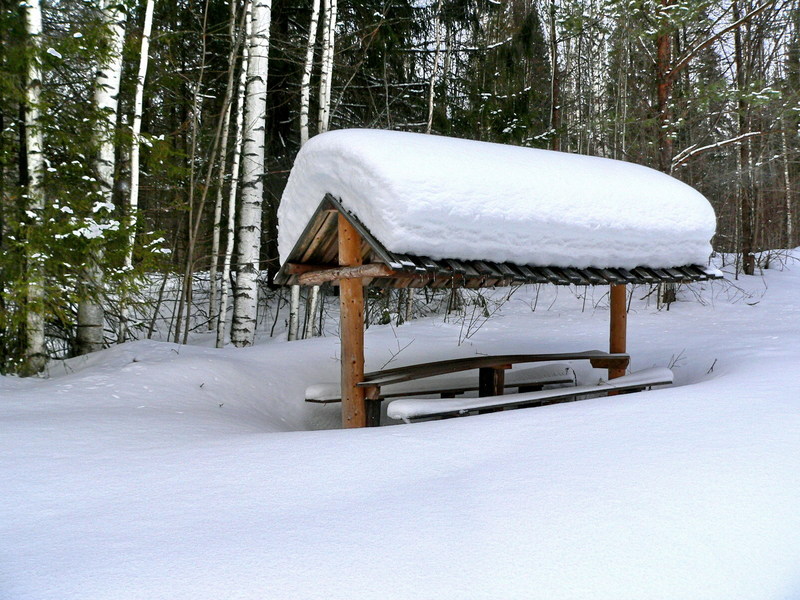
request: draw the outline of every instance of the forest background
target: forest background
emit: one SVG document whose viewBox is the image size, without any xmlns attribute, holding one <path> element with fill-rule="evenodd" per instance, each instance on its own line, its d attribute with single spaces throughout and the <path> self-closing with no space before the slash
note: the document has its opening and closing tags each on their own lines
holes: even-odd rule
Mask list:
<svg viewBox="0 0 800 600">
<path fill-rule="evenodd" d="M 104 0 L 2 0 L 0 7 L 0 373 L 36 374 L 48 359 L 90 352 L 112 343 L 156 334 L 184 343 L 193 329 L 217 331 L 217 344 L 251 345 L 273 302 L 276 322 L 282 303 L 290 305 L 289 337 L 318 334 L 327 290 L 314 290 L 302 297 L 274 289 L 270 282 L 278 267 L 276 210 L 296 152 L 309 137 L 331 128 L 358 127 L 396 129 L 603 156 L 651 166 L 688 182 L 710 198 L 719 218 L 714 250 L 735 256 L 736 271 L 751 274 L 774 258 L 773 250 L 798 245 L 796 206 L 800 171 L 800 0 L 418 0 L 365 0 L 343 3 L 333 0 L 146 0 L 115 3 Z M 399 292 L 372 298 L 400 321 L 433 300 Z"/>
</svg>

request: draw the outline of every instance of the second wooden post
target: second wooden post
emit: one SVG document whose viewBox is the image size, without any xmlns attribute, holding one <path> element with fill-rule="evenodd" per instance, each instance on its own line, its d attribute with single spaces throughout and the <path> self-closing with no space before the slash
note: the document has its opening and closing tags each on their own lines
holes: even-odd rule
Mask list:
<svg viewBox="0 0 800 600">
<path fill-rule="evenodd" d="M 340 279 L 340 321 L 342 424 L 345 428 L 366 426 L 365 389 L 356 385 L 364 379 L 364 301 L 363 284 L 361 278 Z M 357 266 L 362 264 L 361 249 L 361 236 L 341 213 L 338 217 L 338 245 L 339 265 L 344 266 Z"/>
<path fill-rule="evenodd" d="M 626 353 L 627 312 L 627 303 L 626 284 L 610 285 L 610 340 L 609 349 L 610 353 Z M 609 379 L 625 376 L 626 368 L 609 368 L 608 373 Z"/>
</svg>

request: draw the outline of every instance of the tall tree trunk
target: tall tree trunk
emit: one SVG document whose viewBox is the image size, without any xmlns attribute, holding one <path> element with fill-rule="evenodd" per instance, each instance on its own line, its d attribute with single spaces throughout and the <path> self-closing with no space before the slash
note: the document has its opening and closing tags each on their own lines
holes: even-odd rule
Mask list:
<svg viewBox="0 0 800 600">
<path fill-rule="evenodd" d="M 33 214 L 30 229 L 41 227 L 42 212 L 45 206 L 45 198 L 43 186 L 44 158 L 43 154 L 44 146 L 40 101 L 42 77 L 40 66 L 40 37 L 42 33 L 42 18 L 39 0 L 29 0 L 24 6 L 26 30 L 31 50 L 28 64 L 25 115 L 25 134 L 27 178 L 27 210 Z M 31 244 L 26 244 L 27 282 L 26 305 L 26 333 L 25 364 L 21 372 L 29 375 L 37 373 L 43 369 L 46 363 L 44 303 L 44 267 L 41 253 Z"/>
<path fill-rule="evenodd" d="M 318 133 L 323 133 L 328 130 L 330 116 L 333 69 L 333 61 L 335 42 L 335 31 L 337 16 L 337 0 L 324 0 L 324 11 L 323 50 L 319 94 Z M 300 291 L 298 286 L 292 286 L 289 325 L 288 340 L 298 339 L 299 321 Z M 304 331 L 304 337 L 315 336 L 319 333 L 315 316 L 318 307 L 320 290 L 319 286 L 312 286 L 308 303 L 308 316 L 312 326 Z"/>
<path fill-rule="evenodd" d="M 674 80 L 670 70 L 672 58 L 672 32 L 664 25 L 656 40 L 656 80 L 658 140 L 658 165 L 660 170 L 665 173 L 670 173 L 672 169 L 673 142 L 670 104 L 672 88 Z M 658 302 L 667 305 L 676 300 L 676 289 L 674 284 L 667 283 L 659 285 L 658 296 Z M 667 7 L 673 4 L 673 0 L 661 0 L 662 7 Z"/>
<path fill-rule="evenodd" d="M 746 139 L 740 146 L 740 176 L 739 180 L 740 200 L 742 271 L 748 275 L 753 275 L 755 270 L 755 257 L 753 252 L 754 234 L 753 222 L 754 218 L 753 201 L 751 179 L 751 168 L 750 145 Z M 736 28 L 734 35 L 734 47 L 737 90 L 739 94 L 737 117 L 740 136 L 749 132 L 748 104 L 744 95 L 748 84 L 747 74 L 745 70 L 743 54 L 743 42 L 740 28 Z M 739 0 L 732 0 L 732 10 L 734 19 L 738 22 L 740 15 Z"/>
<path fill-rule="evenodd" d="M 670 173 L 673 153 L 673 147 L 670 102 L 673 80 L 672 73 L 670 72 L 672 48 L 672 33 L 665 25 L 656 40 L 656 76 L 657 92 L 658 162 L 659 170 L 665 173 Z M 667 7 L 673 4 L 673 0 L 661 0 L 661 6 Z"/>
<path fill-rule="evenodd" d="M 298 339 L 300 306 L 300 286 L 298 285 L 291 286 L 290 305 L 290 311 L 287 337 L 288 341 L 293 341 Z"/>
<path fill-rule="evenodd" d="M 209 271 L 210 286 L 209 299 L 209 318 L 208 327 L 210 331 L 217 329 L 218 311 L 218 279 L 217 275 L 219 258 L 222 223 L 222 210 L 224 191 L 224 184 L 227 156 L 231 114 L 233 104 L 232 99 L 236 85 L 235 78 L 235 67 L 240 45 L 240 37 L 237 33 L 236 18 L 236 2 L 230 2 L 230 18 L 229 35 L 231 47 L 228 62 L 228 80 L 223 107 L 222 135 L 220 144 L 216 193 L 212 237 L 211 263 Z"/>
<path fill-rule="evenodd" d="M 560 151 L 561 147 L 560 133 L 561 121 L 560 92 L 560 87 L 561 83 L 560 79 L 556 22 L 556 0 L 550 0 L 549 13 L 549 39 L 551 70 L 551 102 L 550 111 L 551 149 L 555 151 Z"/>
<path fill-rule="evenodd" d="M 301 84 L 300 123 L 300 146 L 304 145 L 309 139 L 309 129 L 308 125 L 310 108 L 311 77 L 313 69 L 313 62 L 319 19 L 320 0 L 313 0 L 311 19 L 307 41 L 305 61 Z M 299 327 L 300 287 L 294 284 L 291 289 L 291 295 L 288 332 L 287 337 L 289 341 L 297 340 Z M 326 47 L 323 47 L 323 72 L 326 68 Z M 324 33 L 324 40 L 328 38 L 327 28 Z M 330 4 L 326 0 L 326 12 Z M 319 296 L 317 292 L 315 299 Z"/>
<path fill-rule="evenodd" d="M 224 346 L 230 274 L 235 239 L 236 205 L 237 192 L 239 185 L 239 173 L 243 138 L 244 108 L 247 77 L 249 66 L 249 43 L 243 45 L 242 60 L 237 91 L 237 108 L 236 112 L 234 150 L 231 168 L 231 180 L 228 195 L 228 212 L 226 250 L 223 262 L 223 268 L 221 280 L 219 315 L 217 320 L 216 347 L 220 348 Z M 247 0 L 244 8 L 245 14 L 245 39 L 250 39 L 252 29 L 251 8 L 251 2 Z"/>
<path fill-rule="evenodd" d="M 435 35 L 435 50 L 430 78 L 428 88 L 428 111 L 426 127 L 426 133 L 430 134 L 432 130 L 435 98 L 435 86 L 439 65 L 441 49 L 441 14 L 442 0 L 438 0 L 437 3 L 433 24 Z"/>
<path fill-rule="evenodd" d="M 783 116 L 781 122 L 781 137 L 783 164 L 782 173 L 783 173 L 785 212 L 785 229 L 784 244 L 786 248 L 792 248 L 793 232 L 793 214 L 792 191 L 790 172 L 789 151 L 787 140 L 786 129 L 787 125 L 785 116 Z"/>
<path fill-rule="evenodd" d="M 300 141 L 301 147 L 309 138 L 309 130 L 308 126 L 310 106 L 311 76 L 313 69 L 313 61 L 317 35 L 319 16 L 320 0 L 312 0 L 312 11 L 307 42 L 305 59 L 301 85 L 300 122 Z"/>
<path fill-rule="evenodd" d="M 204 207 L 208 184 L 202 189 L 202 201 L 196 204 L 197 182 L 197 163 L 202 96 L 203 83 L 206 67 L 209 6 L 211 0 L 205 0 L 203 12 L 201 37 L 199 73 L 195 82 L 192 97 L 189 161 L 189 180 L 187 222 L 188 241 L 180 293 L 174 338 L 175 343 L 186 343 L 191 323 L 193 291 L 194 255 L 199 227 L 195 227 L 195 223 L 199 224 Z M 209 172 L 213 171 L 214 155 L 219 137 L 217 136 L 214 141 L 215 146 L 208 164 Z"/>
<path fill-rule="evenodd" d="M 325 26 L 323 30 L 323 46 L 322 67 L 319 94 L 319 112 L 318 119 L 319 125 L 318 129 L 319 133 L 327 131 L 329 126 L 333 69 L 333 63 L 335 43 L 335 33 L 337 14 L 337 0 L 324 0 Z"/>
<path fill-rule="evenodd" d="M 248 86 L 245 105 L 243 150 L 242 195 L 238 241 L 239 256 L 231 338 L 233 344 L 239 347 L 254 344 L 257 319 L 258 291 L 257 280 L 259 269 L 263 190 L 263 180 L 265 173 L 265 137 L 266 101 L 271 14 L 271 0 L 254 0 L 252 7 L 252 32 L 250 38 L 250 58 L 248 66 Z"/>
<path fill-rule="evenodd" d="M 121 5 L 110 1 L 102 6 L 103 19 L 109 33 L 109 54 L 106 60 L 98 66 L 95 85 L 95 104 L 102 115 L 97 132 L 98 151 L 95 161 L 95 169 L 99 186 L 100 200 L 92 209 L 99 220 L 114 211 L 113 196 L 115 168 L 115 150 L 114 137 L 118 115 L 118 99 L 122 68 L 122 52 L 125 33 L 126 15 Z M 103 332 L 105 317 L 104 305 L 103 258 L 102 248 L 89 255 L 83 278 L 81 293 L 83 297 L 78 306 L 77 353 L 84 354 L 102 349 L 104 343 Z"/>
<path fill-rule="evenodd" d="M 149 49 L 155 0 L 147 0 L 142 35 L 139 66 L 136 85 L 132 131 L 130 170 L 130 186 L 128 206 L 129 217 L 128 222 L 129 231 L 128 244 L 125 257 L 124 268 L 129 272 L 133 267 L 133 255 L 135 247 L 140 176 L 140 138 L 142 121 L 144 86 L 148 67 L 149 55 Z M 121 310 L 120 341 L 125 341 L 129 336 L 129 308 L 127 304 L 127 298 L 123 298 Z"/>
</svg>

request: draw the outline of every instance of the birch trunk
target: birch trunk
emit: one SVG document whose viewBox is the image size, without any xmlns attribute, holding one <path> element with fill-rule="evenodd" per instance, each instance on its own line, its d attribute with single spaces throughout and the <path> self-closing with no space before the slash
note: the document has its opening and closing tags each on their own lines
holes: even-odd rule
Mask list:
<svg viewBox="0 0 800 600">
<path fill-rule="evenodd" d="M 792 193 L 790 173 L 789 152 L 787 141 L 786 131 L 787 125 L 785 115 L 782 119 L 781 135 L 783 162 L 783 172 L 785 195 L 785 248 L 792 248 L 793 232 L 793 214 Z"/>
<path fill-rule="evenodd" d="M 323 30 L 323 51 L 319 95 L 318 132 L 322 133 L 328 130 L 330 111 L 330 97 L 332 86 L 333 57 L 335 42 L 335 32 L 337 5 L 335 0 L 324 0 L 324 6 L 325 26 Z"/>
<path fill-rule="evenodd" d="M 154 0 L 147 0 L 141 43 L 140 58 L 134 102 L 134 112 L 132 128 L 132 135 L 130 169 L 130 189 L 128 206 L 129 218 L 128 226 L 129 230 L 128 245 L 125 258 L 124 267 L 127 272 L 133 269 L 133 256 L 136 234 L 140 171 L 140 140 L 143 106 L 143 94 L 149 59 L 149 46 L 151 34 L 154 8 Z M 120 340 L 125 341 L 129 336 L 129 308 L 124 300 L 121 312 Z"/>
<path fill-rule="evenodd" d="M 29 0 L 24 6 L 26 30 L 31 50 L 27 73 L 26 106 L 25 114 L 26 154 L 28 169 L 27 194 L 27 209 L 35 215 L 31 228 L 36 227 L 41 224 L 41 214 L 45 206 L 45 199 L 42 180 L 44 171 L 43 142 L 43 132 L 41 126 L 40 97 L 41 88 L 40 49 L 40 38 L 42 31 L 42 18 L 39 0 Z M 23 368 L 23 374 L 33 375 L 44 368 L 46 360 L 44 325 L 44 269 L 41 255 L 28 243 L 26 257 L 28 274 L 27 287 L 25 364 Z"/>
<path fill-rule="evenodd" d="M 301 84 L 300 127 L 300 141 L 301 147 L 309 138 L 308 124 L 310 105 L 310 84 L 313 67 L 313 61 L 317 35 L 319 15 L 320 0 L 313 0 L 312 7 L 312 12 L 309 30 L 304 67 Z"/>
<path fill-rule="evenodd" d="M 94 103 L 102 115 L 97 131 L 98 152 L 95 162 L 100 198 L 93 208 L 99 219 L 113 211 L 113 196 L 115 165 L 114 133 L 117 121 L 118 103 L 122 66 L 122 54 L 125 32 L 126 15 L 120 4 L 109 2 L 102 5 L 103 20 L 109 29 L 109 56 L 97 67 Z M 104 321 L 102 251 L 90 254 L 83 276 L 83 299 L 78 306 L 77 353 L 84 354 L 102 349 L 104 343 L 103 336 Z"/>
<path fill-rule="evenodd" d="M 739 153 L 741 162 L 740 177 L 741 249 L 743 274 L 754 275 L 755 266 L 753 226 L 754 216 L 751 177 L 751 164 L 750 147 L 746 139 L 740 146 Z M 734 31 L 734 57 L 736 84 L 740 94 L 737 107 L 738 131 L 739 135 L 744 135 L 749 132 L 749 108 L 744 93 L 749 83 L 749 79 L 743 59 L 744 48 L 740 28 Z M 739 0 L 733 0 L 732 5 L 732 12 L 735 20 L 739 22 Z"/>
<path fill-rule="evenodd" d="M 325 76 L 320 85 L 321 100 L 319 118 L 319 134 L 328 131 L 330 114 L 333 71 L 333 59 L 335 43 L 335 30 L 337 18 L 337 0 L 325 0 L 327 10 L 323 49 L 324 54 L 323 65 Z M 309 311 L 309 318 L 312 324 L 309 330 L 311 335 L 315 337 L 320 333 L 315 316 L 318 307 L 320 292 L 320 286 L 313 286 L 310 292 Z M 299 289 L 296 295 L 299 302 Z M 292 301 L 295 296 L 293 289 Z"/>
<path fill-rule="evenodd" d="M 428 98 L 428 111 L 426 129 L 426 133 L 430 134 L 432 130 L 432 124 L 434 111 L 435 91 L 436 76 L 438 71 L 441 48 L 441 27 L 440 18 L 442 1 L 438 0 L 436 10 L 434 21 L 435 41 L 435 52 L 433 61 L 433 65 L 429 81 Z"/>
<path fill-rule="evenodd" d="M 250 38 L 250 56 L 247 74 L 248 83 L 245 104 L 243 152 L 242 195 L 238 241 L 239 255 L 231 337 L 232 343 L 238 347 L 252 345 L 255 338 L 258 296 L 257 280 L 260 254 L 263 183 L 265 167 L 265 133 L 266 101 L 271 12 L 271 0 L 255 0 L 252 6 L 252 32 Z"/>
<path fill-rule="evenodd" d="M 290 311 L 289 326 L 287 338 L 290 342 L 298 338 L 299 324 L 300 291 L 300 285 L 293 285 L 291 288 Z"/>
<path fill-rule="evenodd" d="M 243 139 L 243 115 L 249 59 L 248 45 L 246 43 L 243 47 L 243 55 L 237 91 L 237 106 L 235 124 L 235 130 L 234 151 L 231 168 L 231 181 L 228 196 L 228 214 L 226 248 L 220 285 L 220 297 L 219 316 L 217 320 L 216 347 L 220 348 L 224 347 L 230 275 L 233 250 L 235 241 L 236 201 L 239 179 L 239 172 L 241 160 L 241 151 Z M 250 38 L 252 28 L 251 17 L 251 3 L 247 2 L 245 8 L 245 25 L 246 39 Z"/>
<path fill-rule="evenodd" d="M 318 27 L 320 0 L 313 0 L 311 18 L 307 43 L 303 74 L 301 84 L 300 123 L 300 146 L 309 140 L 309 129 L 308 125 L 310 108 L 310 94 L 311 88 L 310 83 L 313 66 L 313 61 Z M 292 285 L 287 340 L 292 341 L 296 339 L 299 326 L 299 308 L 300 288 Z M 323 48 L 323 77 L 327 77 L 325 70 L 325 51 Z M 327 40 L 327 29 L 324 33 L 324 40 Z M 326 11 L 329 4 L 326 0 Z"/>
<path fill-rule="evenodd" d="M 555 0 L 550 0 L 549 13 L 549 42 L 551 69 L 551 88 L 550 127 L 552 136 L 550 146 L 553 151 L 560 151 L 561 147 L 560 140 L 560 122 L 561 118 L 560 97 L 560 75 L 558 65 L 559 60 L 558 53 L 558 44 L 556 24 L 556 5 Z"/>
<path fill-rule="evenodd" d="M 212 232 L 212 246 L 210 271 L 209 316 L 208 327 L 210 331 L 216 330 L 219 316 L 218 311 L 218 280 L 217 275 L 219 259 L 221 231 L 222 227 L 222 208 L 224 192 L 224 182 L 232 106 L 233 89 L 236 84 L 234 75 L 236 60 L 239 48 L 239 37 L 236 32 L 236 2 L 230 2 L 230 18 L 229 35 L 231 47 L 229 58 L 229 74 L 223 110 L 224 114 L 220 147 L 214 217 Z"/>
<path fill-rule="evenodd" d="M 216 329 L 219 317 L 218 296 L 218 278 L 217 274 L 219 261 L 221 231 L 222 227 L 222 209 L 224 193 L 224 178 L 226 163 L 232 103 L 227 106 L 224 116 L 218 176 L 218 181 L 216 194 L 212 236 L 211 262 L 209 272 L 210 285 L 209 298 L 209 317 L 208 326 L 210 332 Z"/>
</svg>

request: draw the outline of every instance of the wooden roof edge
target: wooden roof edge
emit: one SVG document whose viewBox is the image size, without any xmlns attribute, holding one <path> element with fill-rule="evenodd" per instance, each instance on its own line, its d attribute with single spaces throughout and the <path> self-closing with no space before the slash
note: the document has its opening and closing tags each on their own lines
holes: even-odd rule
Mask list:
<svg viewBox="0 0 800 600">
<path fill-rule="evenodd" d="M 346 209 L 337 198 L 328 193 L 324 197 L 312 215 L 302 233 L 295 243 L 287 259 L 281 267 L 275 277 L 274 282 L 279 285 L 290 285 L 299 283 L 299 273 L 296 267 L 303 262 L 298 259 L 303 255 L 307 245 L 321 226 L 323 217 L 330 211 L 336 211 L 340 214 L 354 227 L 376 256 L 382 262 L 388 267 L 387 273 L 391 270 L 402 270 L 404 265 L 378 241 L 361 221 Z"/>
</svg>

